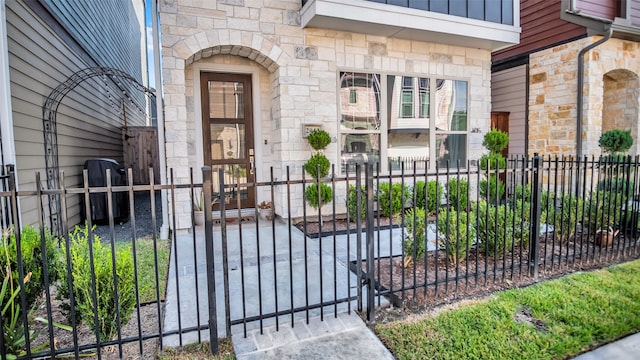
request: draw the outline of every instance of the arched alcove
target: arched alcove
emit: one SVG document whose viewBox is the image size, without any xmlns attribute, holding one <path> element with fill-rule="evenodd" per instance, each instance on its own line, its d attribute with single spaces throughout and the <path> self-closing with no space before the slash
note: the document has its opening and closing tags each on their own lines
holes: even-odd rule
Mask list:
<svg viewBox="0 0 640 360">
<path fill-rule="evenodd" d="M 638 154 L 638 126 L 640 125 L 639 110 L 639 99 L 640 81 L 637 74 L 625 69 L 617 69 L 607 72 L 603 77 L 603 88 L 602 133 L 612 129 L 631 130 L 634 141 L 634 145 L 629 152 L 634 155 Z"/>
</svg>

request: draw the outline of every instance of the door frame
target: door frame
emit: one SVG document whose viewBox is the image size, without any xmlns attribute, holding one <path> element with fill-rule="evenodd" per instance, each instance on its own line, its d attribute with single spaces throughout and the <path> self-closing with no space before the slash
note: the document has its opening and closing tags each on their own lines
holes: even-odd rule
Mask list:
<svg viewBox="0 0 640 360">
<path fill-rule="evenodd" d="M 200 73 L 205 72 L 210 72 L 251 75 L 252 87 L 252 102 L 254 145 L 255 159 L 261 161 L 256 161 L 256 168 L 255 173 L 257 182 L 267 181 L 267 176 L 265 170 L 262 165 L 262 161 L 264 152 L 263 144 L 262 117 L 260 95 L 262 89 L 260 87 L 260 70 L 259 65 L 254 66 L 238 65 L 218 64 L 193 62 L 191 74 L 193 86 L 193 101 L 194 105 L 192 118 L 195 122 L 195 142 L 196 161 L 197 167 L 203 166 L 204 162 L 203 124 L 202 113 Z M 194 177 L 196 181 L 202 181 L 202 176 L 200 171 L 194 171 Z M 256 201 L 260 201 L 260 194 L 258 194 Z"/>
<path fill-rule="evenodd" d="M 255 106 L 253 102 L 255 91 L 253 88 L 254 78 L 253 74 L 239 73 L 234 73 L 215 71 L 200 71 L 198 75 L 197 85 L 200 89 L 200 97 L 201 103 L 198 108 L 200 115 L 200 126 L 202 130 L 199 136 L 203 145 L 200 149 L 203 159 L 203 164 L 216 166 L 210 163 L 212 157 L 210 144 L 211 144 L 209 123 L 209 118 L 205 116 L 204 111 L 207 104 L 202 103 L 205 92 L 207 92 L 208 81 L 240 81 L 245 84 L 244 92 L 249 94 L 244 103 L 245 142 L 244 149 L 245 157 L 239 163 L 246 166 L 246 183 L 252 183 L 256 182 L 257 171 L 256 168 L 257 161 L 256 146 L 257 141 L 254 132 L 256 126 L 254 117 L 255 111 Z M 246 198 L 241 200 L 241 207 L 246 208 L 255 207 L 257 203 L 256 190 L 254 186 L 247 186 L 247 191 Z M 235 199 L 225 205 L 229 209 L 233 209 L 237 208 L 238 204 Z M 234 163 L 234 161 L 221 159 L 221 165 Z M 218 209 L 219 205 L 213 208 Z M 228 121 L 233 121 L 232 117 Z"/>
</svg>

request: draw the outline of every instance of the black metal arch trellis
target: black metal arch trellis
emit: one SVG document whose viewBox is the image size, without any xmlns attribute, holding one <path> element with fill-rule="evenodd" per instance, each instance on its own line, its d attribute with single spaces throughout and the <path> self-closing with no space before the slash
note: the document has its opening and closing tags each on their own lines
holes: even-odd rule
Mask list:
<svg viewBox="0 0 640 360">
<path fill-rule="evenodd" d="M 129 94 L 129 87 L 124 85 L 123 82 L 130 84 L 135 91 L 141 91 L 148 97 L 155 97 L 154 92 L 140 83 L 130 75 L 120 70 L 106 67 L 90 67 L 78 71 L 72 75 L 65 81 L 52 90 L 44 102 L 42 109 L 45 161 L 47 181 L 47 185 L 49 189 L 60 189 L 57 132 L 57 113 L 60 103 L 69 92 L 85 81 L 91 78 L 101 76 L 109 78 L 122 93 L 125 96 L 133 102 L 133 98 Z M 57 194 L 49 195 L 49 213 L 51 230 L 57 232 L 58 235 L 63 234 L 58 219 L 61 209 L 60 196 Z"/>
</svg>

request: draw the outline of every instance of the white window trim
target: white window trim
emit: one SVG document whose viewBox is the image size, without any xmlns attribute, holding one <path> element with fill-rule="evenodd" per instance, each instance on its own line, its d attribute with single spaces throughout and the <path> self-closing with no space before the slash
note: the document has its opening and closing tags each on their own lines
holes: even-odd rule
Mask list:
<svg viewBox="0 0 640 360">
<path fill-rule="evenodd" d="M 430 130 L 432 125 L 435 125 L 436 103 L 432 97 L 435 97 L 436 91 L 436 80 L 442 80 L 465 81 L 467 84 L 466 106 L 467 110 L 467 131 L 455 131 L 437 132 L 439 134 L 457 134 L 466 135 L 466 142 L 465 147 L 467 163 L 469 159 L 469 142 L 471 130 L 470 96 L 471 90 L 471 79 L 462 77 L 436 75 L 420 73 L 407 73 L 376 71 L 369 69 L 356 69 L 342 68 L 337 71 L 336 77 L 338 80 L 337 85 L 337 117 L 338 121 L 337 128 L 338 150 L 336 156 L 336 164 L 341 164 L 342 146 L 341 140 L 343 134 L 379 134 L 380 138 L 380 163 L 381 167 L 380 171 L 384 173 L 399 174 L 400 170 L 389 170 L 387 153 L 388 147 L 388 105 L 387 85 L 388 76 L 405 76 L 417 78 L 429 78 L 430 101 L 429 108 L 429 114 Z M 380 128 L 377 130 L 359 130 L 347 131 L 342 128 L 340 122 L 341 117 L 340 100 L 341 79 L 340 74 L 344 72 L 353 73 L 371 74 L 380 76 L 381 95 L 380 104 Z M 429 131 L 429 144 L 435 144 L 436 142 L 436 131 Z M 428 171 L 435 171 L 436 166 L 436 161 L 429 161 L 429 166 Z M 435 150 L 430 146 L 429 155 L 429 159 L 432 159 L 432 154 L 435 154 Z M 345 175 L 340 165 L 340 173 Z"/>
</svg>

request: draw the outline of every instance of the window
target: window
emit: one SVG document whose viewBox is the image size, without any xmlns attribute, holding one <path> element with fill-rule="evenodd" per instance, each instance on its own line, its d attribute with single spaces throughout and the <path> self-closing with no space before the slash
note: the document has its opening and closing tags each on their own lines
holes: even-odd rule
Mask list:
<svg viewBox="0 0 640 360">
<path fill-rule="evenodd" d="M 468 85 L 466 81 L 434 78 L 345 72 L 340 72 L 340 138 L 342 169 L 348 164 L 370 160 L 381 163 L 382 170 L 398 170 L 403 162 L 410 166 L 413 161 L 436 160 L 430 162 L 430 167 L 457 167 L 459 162 L 461 167 L 466 167 L 468 119 L 467 115 L 468 93 Z"/>
</svg>

